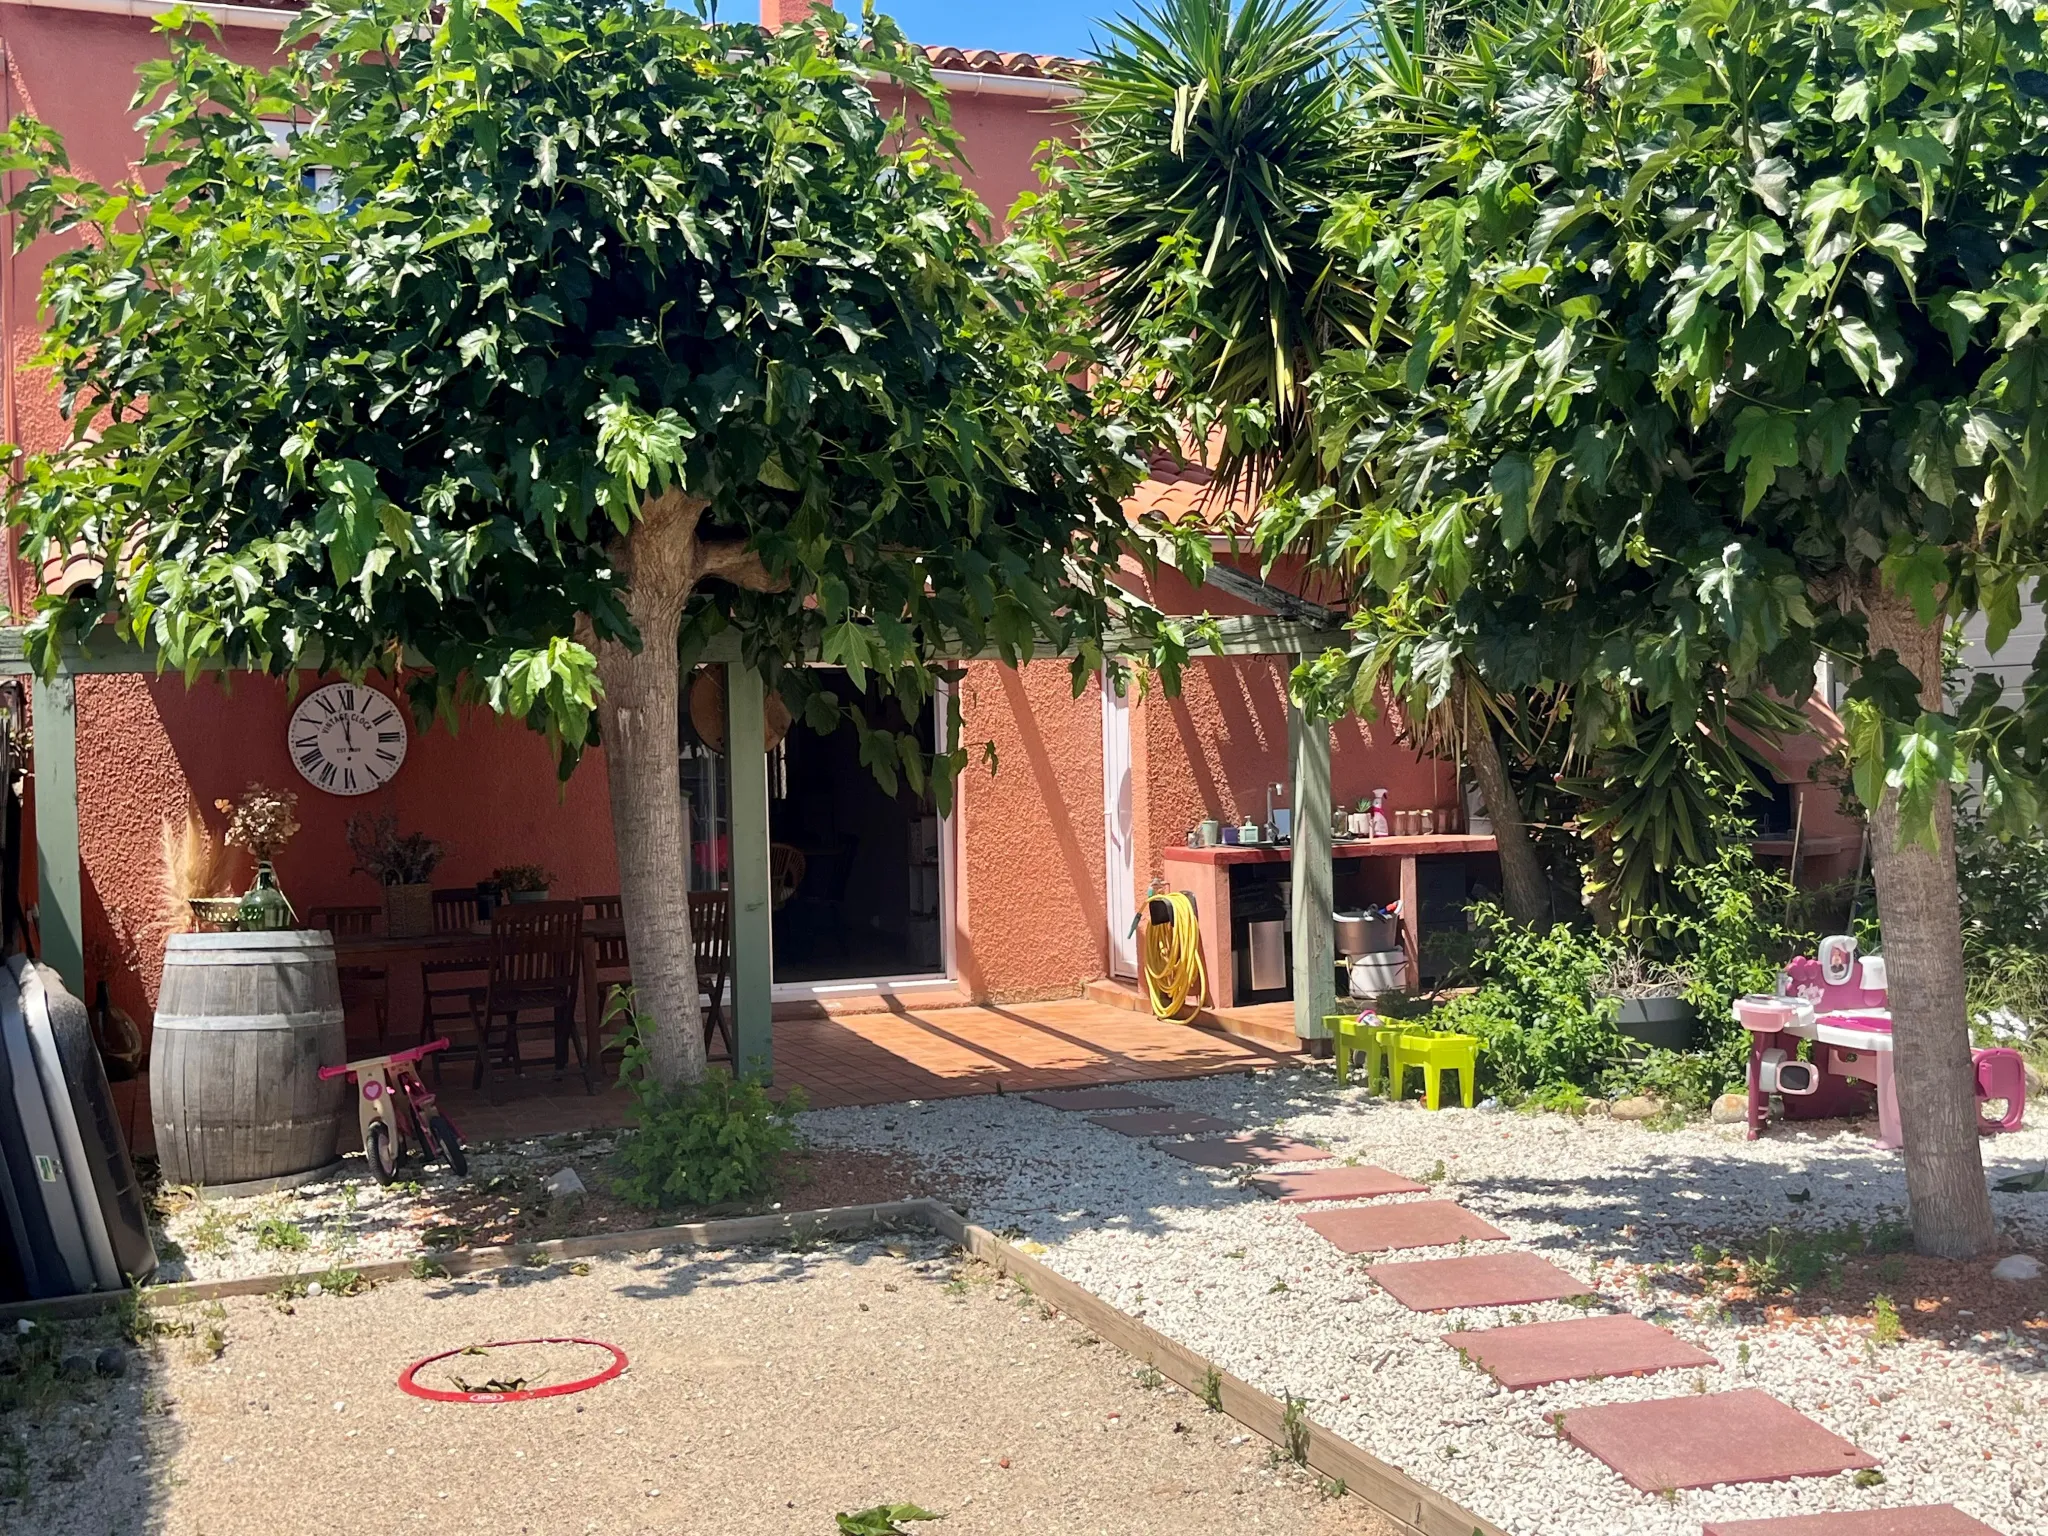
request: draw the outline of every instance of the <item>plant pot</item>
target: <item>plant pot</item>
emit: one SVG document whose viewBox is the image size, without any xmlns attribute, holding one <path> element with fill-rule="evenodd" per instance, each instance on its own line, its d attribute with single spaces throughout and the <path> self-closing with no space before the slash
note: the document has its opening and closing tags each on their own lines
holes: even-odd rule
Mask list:
<svg viewBox="0 0 2048 1536">
<path fill-rule="evenodd" d="M 384 887 L 384 904 L 387 934 L 394 938 L 417 938 L 432 934 L 434 927 L 432 887 L 429 883 L 388 885 Z"/>
<path fill-rule="evenodd" d="M 531 904 L 547 902 L 551 898 L 549 889 L 544 888 L 539 890 L 515 891 L 505 893 L 504 899 L 515 904 Z"/>
<path fill-rule="evenodd" d="M 1683 998 L 1620 999 L 1616 1023 L 1621 1034 L 1649 1047 L 1677 1051 L 1689 1050 L 1693 1045 L 1698 1021 L 1694 1005 Z"/>
</svg>

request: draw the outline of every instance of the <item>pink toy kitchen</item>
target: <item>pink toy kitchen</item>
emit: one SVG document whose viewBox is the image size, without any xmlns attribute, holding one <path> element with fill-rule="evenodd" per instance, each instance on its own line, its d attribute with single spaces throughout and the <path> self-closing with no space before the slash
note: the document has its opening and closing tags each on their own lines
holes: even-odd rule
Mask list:
<svg viewBox="0 0 2048 1536">
<path fill-rule="evenodd" d="M 1770 1119 L 1773 1098 L 1779 1099 L 1786 1121 L 1868 1116 L 1874 1104 L 1878 1122 L 1878 1144 L 1889 1149 L 1902 1146 L 1893 1064 L 1893 1028 L 1885 964 L 1882 955 L 1859 955 L 1855 937 L 1840 934 L 1821 940 L 1818 956 L 1796 957 L 1779 973 L 1776 994 L 1750 994 L 1735 1000 L 1734 1016 L 1751 1034 L 1747 1103 L 1748 1137 L 1756 1140 Z M 2020 1128 L 2026 1096 L 2023 1059 L 2015 1049 L 1973 1049 L 1981 1132 L 1989 1133 Z M 1986 1114 L 1983 1106 L 1997 1101 L 2004 1106 L 1996 1116 Z"/>
</svg>

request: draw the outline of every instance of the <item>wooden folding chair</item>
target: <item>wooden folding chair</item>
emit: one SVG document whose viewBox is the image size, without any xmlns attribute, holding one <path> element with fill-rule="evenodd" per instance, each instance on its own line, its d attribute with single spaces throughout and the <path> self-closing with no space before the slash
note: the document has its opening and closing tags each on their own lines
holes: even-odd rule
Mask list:
<svg viewBox="0 0 2048 1536">
<path fill-rule="evenodd" d="M 379 964 L 337 963 L 337 970 L 345 1014 L 360 1006 L 368 1006 L 375 1022 L 377 1044 L 382 1047 L 388 1043 L 390 990 L 388 966 Z M 382 907 L 374 905 L 355 906 L 330 906 L 311 909 L 307 917 L 310 928 L 324 929 L 338 938 L 373 936 Z"/>
<path fill-rule="evenodd" d="M 706 1001 L 703 1017 L 705 1053 L 710 1056 L 714 1031 L 723 1038 L 726 1059 L 736 1064 L 736 1053 L 731 1026 L 724 1013 L 723 1000 L 731 962 L 730 892 L 722 890 L 690 893 L 688 900 L 698 985 Z"/>
<path fill-rule="evenodd" d="M 589 1062 L 575 1023 L 581 943 L 582 905 L 574 901 L 508 904 L 493 911 L 490 971 L 486 994 L 477 1019 L 483 1046 L 479 1053 L 478 1083 L 485 1081 L 484 1061 L 495 1041 L 502 1045 L 505 1062 L 516 1073 L 523 1072 L 521 1029 L 546 1026 L 554 1032 L 554 1066 L 560 1074 L 572 1048 L 588 1092 L 595 1093 Z M 545 1020 L 526 1020 L 523 1015 L 544 1011 Z"/>
<path fill-rule="evenodd" d="M 458 957 L 425 960 L 420 965 L 422 1010 L 419 1044 L 444 1035 L 453 1042 L 451 1052 L 439 1052 L 431 1057 L 436 1083 L 439 1087 L 443 1057 L 455 1051 L 474 1051 L 478 1059 L 476 1082 L 482 1082 L 484 1041 L 477 1024 L 488 987 L 489 961 L 484 940 L 479 935 L 475 951 Z M 478 920 L 478 898 L 475 886 L 437 889 L 430 896 L 436 933 L 464 933 L 473 930 Z"/>
</svg>

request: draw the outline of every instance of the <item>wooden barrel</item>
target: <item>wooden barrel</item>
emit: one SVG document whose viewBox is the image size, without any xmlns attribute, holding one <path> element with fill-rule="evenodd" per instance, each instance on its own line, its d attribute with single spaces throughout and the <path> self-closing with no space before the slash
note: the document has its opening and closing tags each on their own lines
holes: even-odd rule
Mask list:
<svg viewBox="0 0 2048 1536">
<path fill-rule="evenodd" d="M 324 930 L 174 934 L 168 939 L 151 1051 L 150 1082 L 153 1123 L 165 1181 L 217 1187 L 286 1178 L 331 1164 L 347 1098 L 346 1079 L 320 1080 L 318 1069 L 345 1061 L 344 1018 L 332 939 Z"/>
</svg>

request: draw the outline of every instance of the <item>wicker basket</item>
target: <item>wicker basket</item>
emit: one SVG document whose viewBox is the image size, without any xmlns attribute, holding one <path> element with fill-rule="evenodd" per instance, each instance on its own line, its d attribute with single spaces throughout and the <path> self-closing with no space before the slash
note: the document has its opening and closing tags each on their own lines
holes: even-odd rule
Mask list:
<svg viewBox="0 0 2048 1536">
<path fill-rule="evenodd" d="M 384 903 L 387 935 L 394 938 L 418 938 L 433 933 L 434 921 L 431 884 L 420 883 L 384 886 Z"/>
<path fill-rule="evenodd" d="M 220 897 L 190 898 L 188 904 L 200 929 L 207 931 L 238 931 L 241 925 L 241 898 L 236 896 Z"/>
</svg>

